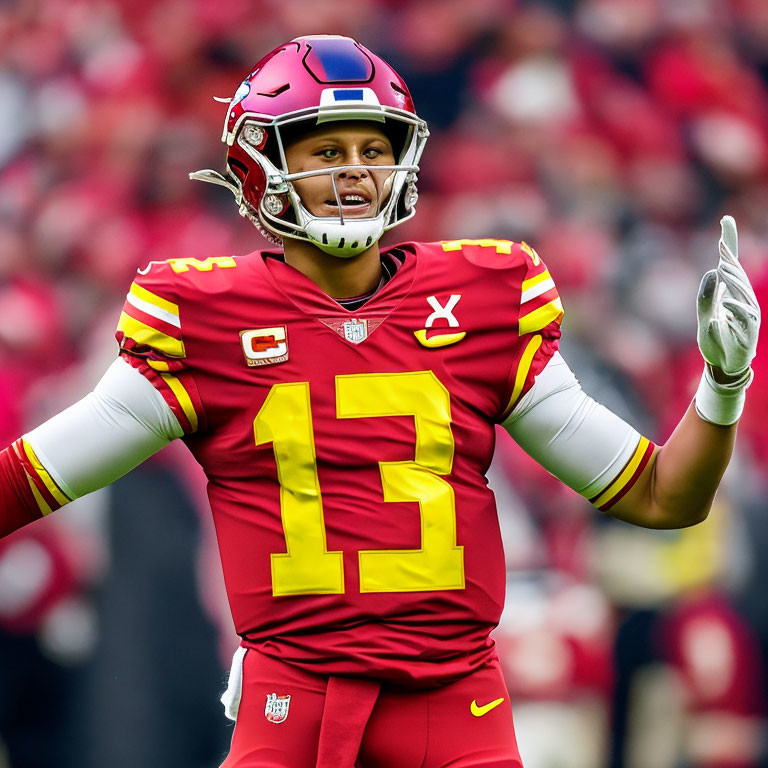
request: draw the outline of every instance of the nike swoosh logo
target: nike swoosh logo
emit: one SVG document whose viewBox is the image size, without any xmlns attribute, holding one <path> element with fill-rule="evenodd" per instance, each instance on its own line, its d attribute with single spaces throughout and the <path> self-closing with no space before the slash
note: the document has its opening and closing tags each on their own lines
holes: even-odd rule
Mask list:
<svg viewBox="0 0 768 768">
<path fill-rule="evenodd" d="M 492 701 L 489 703 L 481 706 L 477 704 L 476 700 L 472 700 L 470 707 L 471 714 L 476 717 L 481 717 L 500 705 L 504 701 L 503 697 Z"/>
<path fill-rule="evenodd" d="M 420 344 L 428 348 L 437 348 L 449 345 L 454 344 L 460 341 L 466 336 L 466 332 L 450 333 L 435 335 L 427 338 L 425 328 L 414 332 L 414 334 Z"/>
</svg>

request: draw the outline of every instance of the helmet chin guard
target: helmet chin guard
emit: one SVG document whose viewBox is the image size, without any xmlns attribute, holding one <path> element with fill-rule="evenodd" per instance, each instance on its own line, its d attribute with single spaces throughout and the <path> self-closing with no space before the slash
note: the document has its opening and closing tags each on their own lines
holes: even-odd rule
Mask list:
<svg viewBox="0 0 768 768">
<path fill-rule="evenodd" d="M 355 256 L 364 251 L 379 240 L 384 231 L 383 217 L 380 213 L 378 217 L 355 220 L 348 219 L 343 223 L 339 220 L 312 217 L 304 226 L 308 239 L 319 248 L 327 253 L 342 258 L 349 258 Z"/>
<path fill-rule="evenodd" d="M 227 167 L 225 175 L 208 169 L 190 174 L 191 178 L 223 185 L 234 193 L 241 215 L 247 218 L 270 240 L 279 244 L 285 237 L 309 242 L 325 252 L 343 259 L 353 257 L 373 246 L 385 232 L 412 217 L 416 211 L 418 162 L 429 134 L 426 123 L 417 116 L 405 83 L 385 61 L 352 39 L 343 36 L 323 35 L 297 38 L 270 52 L 241 84 L 229 104 L 222 140 L 227 144 Z M 308 131 L 332 121 L 375 121 L 391 138 L 396 161 L 394 165 L 353 166 L 359 168 L 391 171 L 380 190 L 379 207 L 374 217 L 344 217 L 335 175 L 353 167 L 341 166 L 294 174 L 289 173 L 285 153 L 285 131 L 294 135 L 297 128 Z M 306 208 L 294 188 L 293 181 L 322 173 L 330 175 L 339 210 L 339 217 L 316 217 Z"/>
</svg>

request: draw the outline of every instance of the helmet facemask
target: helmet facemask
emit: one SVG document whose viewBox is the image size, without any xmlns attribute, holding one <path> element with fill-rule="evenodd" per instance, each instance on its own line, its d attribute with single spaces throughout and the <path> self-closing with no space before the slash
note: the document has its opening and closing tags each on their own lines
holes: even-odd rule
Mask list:
<svg viewBox="0 0 768 768">
<path fill-rule="evenodd" d="M 391 165 L 338 166 L 290 174 L 286 159 L 286 133 L 293 135 L 297 126 L 311 122 L 303 116 L 284 116 L 268 126 L 253 120 L 246 120 L 236 136 L 237 143 L 263 170 L 266 182 L 256 214 L 261 225 L 274 235 L 308 241 L 327 253 L 342 258 L 355 256 L 371 247 L 385 232 L 413 216 L 417 197 L 416 182 L 419 160 L 428 132 L 425 124 L 409 115 L 405 119 L 398 117 L 405 127 L 405 140 L 400 142 L 401 147 L 395 147 L 397 162 Z M 377 186 L 379 194 L 376 215 L 367 217 L 352 217 L 344 215 L 337 183 L 338 174 L 359 170 L 379 177 L 380 172 L 389 171 L 387 178 Z M 329 175 L 334 196 L 339 207 L 339 217 L 321 217 L 313 215 L 303 203 L 293 183 L 305 178 Z M 277 158 L 255 148 L 264 140 L 261 131 L 270 129 L 275 141 Z M 328 121 L 319 116 L 306 130 L 310 130 Z M 348 119 L 359 120 L 361 115 L 357 109 Z M 331 119 L 338 120 L 347 117 L 337 113 Z M 383 120 L 377 110 L 377 122 Z"/>
</svg>

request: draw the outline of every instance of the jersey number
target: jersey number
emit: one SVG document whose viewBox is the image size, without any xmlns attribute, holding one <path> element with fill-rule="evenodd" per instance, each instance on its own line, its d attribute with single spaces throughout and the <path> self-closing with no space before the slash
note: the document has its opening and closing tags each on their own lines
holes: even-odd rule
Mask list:
<svg viewBox="0 0 768 768">
<path fill-rule="evenodd" d="M 384 501 L 418 502 L 421 516 L 421 548 L 401 550 L 359 550 L 360 592 L 407 592 L 465 588 L 463 547 L 457 546 L 454 488 L 442 477 L 451 473 L 455 445 L 450 426 L 450 395 L 432 371 L 398 373 L 336 376 L 337 418 L 414 416 L 416 439 L 414 461 L 379 461 Z M 339 594 L 345 591 L 342 551 L 328 551 L 321 493 L 319 485 L 308 382 L 274 384 L 253 423 L 256 445 L 273 443 L 280 489 L 281 513 L 287 552 L 271 554 L 272 587 L 274 596 L 309 594 Z"/>
</svg>

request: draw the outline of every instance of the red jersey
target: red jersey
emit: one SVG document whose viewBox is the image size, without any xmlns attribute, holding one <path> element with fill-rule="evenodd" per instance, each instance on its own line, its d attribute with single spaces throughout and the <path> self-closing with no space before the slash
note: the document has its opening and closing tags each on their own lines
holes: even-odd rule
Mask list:
<svg viewBox="0 0 768 768">
<path fill-rule="evenodd" d="M 556 350 L 562 307 L 548 270 L 530 247 L 503 240 L 399 244 L 384 253 L 403 262 L 392 279 L 356 311 L 346 310 L 273 252 L 256 252 L 246 256 L 153 263 L 139 273 L 129 293 L 117 332 L 123 356 L 158 388 L 183 425 L 186 444 L 205 471 L 231 609 L 238 633 L 258 651 L 320 673 L 375 677 L 406 685 L 432 685 L 461 677 L 487 660 L 491 653 L 490 630 L 497 624 L 504 602 L 505 566 L 494 500 L 485 477 L 494 449 L 494 425 L 506 416 Z"/>
</svg>

